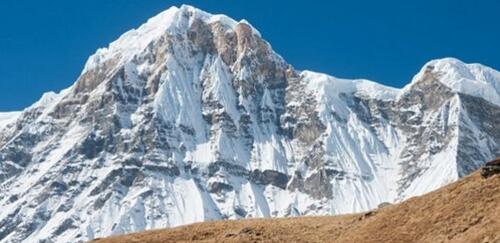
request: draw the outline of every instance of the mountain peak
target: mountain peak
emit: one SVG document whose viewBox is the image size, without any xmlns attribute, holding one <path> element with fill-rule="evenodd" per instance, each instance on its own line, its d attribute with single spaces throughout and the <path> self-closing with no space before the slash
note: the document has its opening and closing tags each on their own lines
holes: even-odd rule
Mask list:
<svg viewBox="0 0 500 243">
<path fill-rule="evenodd" d="M 403 90 L 404 93 L 412 88 L 415 84 L 427 79 L 431 74 L 433 80 L 440 82 L 449 88 L 454 92 L 480 97 L 493 104 L 500 105 L 500 72 L 481 64 L 474 63 L 468 64 L 456 58 L 446 57 L 448 58 L 435 59 L 428 62 L 421 69 L 414 77 L 411 83 L 406 86 Z"/>
<path fill-rule="evenodd" d="M 245 20 L 237 21 L 223 14 L 211 14 L 189 5 L 182 5 L 178 7 L 173 6 L 151 18 L 139 27 L 131 30 L 125 33 L 107 47 L 98 49 L 95 54 L 90 57 L 86 63 L 82 73 L 92 69 L 113 58 L 118 58 L 121 64 L 129 60 L 135 55 L 142 51 L 151 43 L 166 34 L 172 35 L 187 32 L 190 26 L 197 20 L 203 21 L 208 24 L 219 23 L 232 30 L 236 30 L 237 26 L 242 24 L 250 27 L 252 33 L 260 37 L 260 32 L 253 27 L 249 22 Z"/>
<path fill-rule="evenodd" d="M 187 5 L 167 9 L 139 27 L 126 33 L 90 58 L 82 74 L 73 86 L 58 94 L 50 93 L 19 115 L 0 115 L 0 209 L 0 242 L 41 241 L 79 242 L 97 237 L 159 227 L 168 227 L 207 220 L 351 213 L 371 209 L 383 202 L 391 202 L 433 190 L 477 168 L 477 162 L 498 156 L 500 108 L 479 99 L 457 101 L 451 92 L 436 92 L 423 98 L 420 91 L 402 102 L 393 102 L 399 91 L 365 80 L 347 80 L 311 72 L 298 73 L 272 50 L 271 46 L 244 20 L 238 22 L 224 15 L 213 15 Z M 439 80 L 456 68 L 432 64 L 421 73 L 435 72 Z M 484 80 L 497 80 L 494 71 L 467 66 L 477 76 L 484 70 Z"/>
</svg>

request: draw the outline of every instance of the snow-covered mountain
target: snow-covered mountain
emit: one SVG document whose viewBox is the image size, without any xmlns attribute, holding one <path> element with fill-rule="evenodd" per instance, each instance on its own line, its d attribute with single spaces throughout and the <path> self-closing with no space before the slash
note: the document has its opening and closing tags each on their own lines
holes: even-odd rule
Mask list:
<svg viewBox="0 0 500 243">
<path fill-rule="evenodd" d="M 137 29 L 127 32 L 107 48 L 99 49 L 88 61 L 81 75 L 74 85 L 58 93 L 47 93 L 37 102 L 20 113 L 0 114 L 0 242 L 38 241 L 71 242 L 140 230 L 174 226 L 206 220 L 351 213 L 371 209 L 383 202 L 395 202 L 436 189 L 478 168 L 478 161 L 486 161 L 500 155 L 500 72 L 478 64 L 465 64 L 458 60 L 449 58 L 431 61 L 401 90 L 384 86 L 367 80 L 347 80 L 309 71 L 298 72 L 281 58 L 247 21 L 235 21 L 224 15 L 212 15 L 186 5 L 179 8 L 173 7 L 159 14 Z"/>
</svg>

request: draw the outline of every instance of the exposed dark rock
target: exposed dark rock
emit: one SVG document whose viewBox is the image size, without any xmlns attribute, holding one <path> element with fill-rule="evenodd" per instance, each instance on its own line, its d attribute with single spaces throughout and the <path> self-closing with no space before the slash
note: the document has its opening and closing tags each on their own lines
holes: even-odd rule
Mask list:
<svg viewBox="0 0 500 243">
<path fill-rule="evenodd" d="M 237 206 L 234 208 L 234 212 L 238 215 L 244 218 L 247 216 L 247 211 L 243 208 L 239 206 Z"/>
<path fill-rule="evenodd" d="M 227 191 L 232 191 L 233 189 L 233 187 L 232 186 L 228 184 L 223 182 L 219 182 L 215 181 L 216 182 L 212 182 L 208 183 L 207 188 L 208 192 L 213 193 L 219 193 Z"/>
<path fill-rule="evenodd" d="M 481 171 L 481 175 L 483 178 L 487 178 L 491 176 L 496 174 L 500 174 L 500 158 L 498 158 L 498 159 L 487 162 L 482 168 Z"/>
<path fill-rule="evenodd" d="M 62 234 L 63 233 L 67 230 L 73 228 L 73 229 L 77 228 L 73 219 L 69 218 L 67 219 L 65 219 L 53 233 L 53 235 L 57 236 Z"/>
<path fill-rule="evenodd" d="M 329 199 L 333 198 L 333 188 L 331 182 L 330 184 L 331 176 L 330 178 L 325 170 L 319 170 L 311 175 L 305 179 L 304 184 L 304 191 L 313 197 L 317 199 L 325 198 L 329 198 Z"/>
<path fill-rule="evenodd" d="M 392 205 L 393 204 L 386 202 L 382 202 L 384 203 L 380 203 L 377 208 L 379 209 L 387 207 Z"/>
<path fill-rule="evenodd" d="M 265 170 L 262 172 L 258 170 L 254 170 L 250 175 L 251 180 L 258 184 L 268 185 L 270 184 L 280 188 L 285 189 L 289 179 L 288 175 L 285 174 L 277 171 L 267 170 Z"/>
</svg>

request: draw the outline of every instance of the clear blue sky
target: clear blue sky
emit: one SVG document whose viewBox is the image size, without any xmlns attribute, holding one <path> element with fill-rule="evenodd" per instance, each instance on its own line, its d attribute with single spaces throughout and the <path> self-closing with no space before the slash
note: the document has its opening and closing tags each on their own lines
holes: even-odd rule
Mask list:
<svg viewBox="0 0 500 243">
<path fill-rule="evenodd" d="M 215 0 L 193 1 L 141 0 L 52 0 L 48 1 L 32 0 L 0 0 L 0 111 L 17 110 L 32 104 L 46 91 L 63 89 L 73 83 L 80 73 L 86 60 L 97 48 L 105 46 L 125 31 L 138 26 L 149 18 L 173 5 L 190 4 L 213 13 L 224 13 L 238 20 L 244 18 L 251 22 L 284 58 L 298 69 L 308 69 L 347 78 L 366 78 L 399 88 L 407 83 L 423 64 L 430 59 L 451 56 L 470 62 L 479 62 L 500 70 L 500 1 L 492 0 L 465 1 L 461 0 L 377 1 L 364 1 L 348 0 L 337 1 Z"/>
</svg>

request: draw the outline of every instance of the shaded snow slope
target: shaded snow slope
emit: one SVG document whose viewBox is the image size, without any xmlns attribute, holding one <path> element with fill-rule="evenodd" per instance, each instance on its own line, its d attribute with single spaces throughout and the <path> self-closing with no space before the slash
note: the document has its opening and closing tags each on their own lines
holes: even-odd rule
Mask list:
<svg viewBox="0 0 500 243">
<path fill-rule="evenodd" d="M 21 113 L 22 112 L 1 112 L 0 115 L 0 130 L 1 130 L 9 124 L 13 123 L 18 118 Z"/>
</svg>

